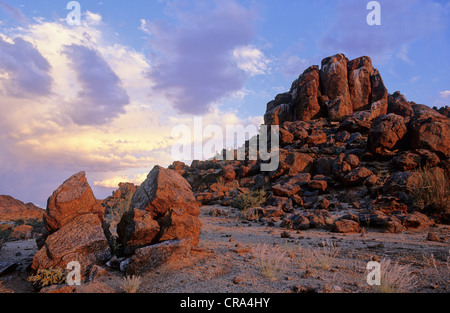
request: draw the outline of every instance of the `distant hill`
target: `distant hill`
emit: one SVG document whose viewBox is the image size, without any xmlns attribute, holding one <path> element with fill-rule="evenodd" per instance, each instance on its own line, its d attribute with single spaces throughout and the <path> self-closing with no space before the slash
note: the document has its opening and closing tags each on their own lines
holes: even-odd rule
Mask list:
<svg viewBox="0 0 450 313">
<path fill-rule="evenodd" d="M 19 200 L 7 195 L 0 195 L 0 222 L 7 222 L 14 221 L 22 219 L 24 220 L 35 219 L 41 219 L 45 211 L 31 203 L 26 204 Z"/>
</svg>

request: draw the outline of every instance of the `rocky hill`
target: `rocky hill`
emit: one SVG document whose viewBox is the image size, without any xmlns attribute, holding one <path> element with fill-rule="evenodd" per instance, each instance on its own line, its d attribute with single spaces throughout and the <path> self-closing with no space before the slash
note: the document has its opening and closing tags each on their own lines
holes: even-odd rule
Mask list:
<svg viewBox="0 0 450 313">
<path fill-rule="evenodd" d="M 275 172 L 260 172 L 260 161 L 194 161 L 190 166 L 176 161 L 170 168 L 176 170 L 190 182 L 198 200 L 205 204 L 234 205 L 237 200 L 250 203 L 259 197 L 252 190 L 262 190 L 265 201 L 257 202 L 260 207 L 251 216 L 270 225 L 279 225 L 292 229 L 328 228 L 341 232 L 357 232 L 368 226 L 380 228 L 390 232 L 400 232 L 410 227 L 428 226 L 435 222 L 449 222 L 450 120 L 447 116 L 448 108 L 437 110 L 409 101 L 398 91 L 390 95 L 378 70 L 374 69 L 370 57 L 363 57 L 350 61 L 341 53 L 323 60 L 321 68 L 312 65 L 293 83 L 289 92 L 278 95 L 266 105 L 265 124 L 280 126 L 280 166 Z"/>
<path fill-rule="evenodd" d="M 38 207 L 31 203 L 26 204 L 10 196 L 4 195 L 0 195 L 0 222 L 10 222 L 19 220 L 23 220 L 42 219 L 44 212 L 44 210 Z"/>
</svg>

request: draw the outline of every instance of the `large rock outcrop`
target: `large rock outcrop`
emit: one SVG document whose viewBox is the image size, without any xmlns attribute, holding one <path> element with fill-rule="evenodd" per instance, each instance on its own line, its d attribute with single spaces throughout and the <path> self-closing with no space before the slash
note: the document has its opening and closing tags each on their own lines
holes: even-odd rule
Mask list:
<svg viewBox="0 0 450 313">
<path fill-rule="evenodd" d="M 45 237 L 38 240 L 38 245 L 40 249 L 33 259 L 32 268 L 34 270 L 50 268 L 65 268 L 70 261 L 78 261 L 83 271 L 89 266 L 93 264 L 101 264 L 108 260 L 111 256 L 110 249 L 105 231 L 108 233 L 107 226 L 104 222 L 104 212 L 87 181 L 85 172 L 81 172 L 74 175 L 64 182 L 53 194 L 48 201 L 47 210 L 44 217 L 44 223 L 48 231 Z"/>
<path fill-rule="evenodd" d="M 285 122 L 300 121 L 308 121 L 322 117 L 326 117 L 333 121 L 342 121 L 356 112 L 365 111 L 368 119 L 372 120 L 387 113 L 388 107 L 388 92 L 377 69 L 373 68 L 371 59 L 365 56 L 349 61 L 345 55 L 337 54 L 322 60 L 320 69 L 315 65 L 305 70 L 293 84 L 290 91 L 279 95 L 272 101 L 268 103 L 265 118 L 265 125 L 281 125 Z"/>
<path fill-rule="evenodd" d="M 198 244 L 201 223 L 198 217 L 200 213 L 199 205 L 194 196 L 191 187 L 187 181 L 174 170 L 166 169 L 159 166 L 155 166 L 148 176 L 146 180 L 137 190 L 133 197 L 130 205 L 130 209 L 122 218 L 118 225 L 117 230 L 119 237 L 119 241 L 123 248 L 125 254 L 133 254 L 136 249 L 161 242 L 171 240 L 192 238 L 192 242 L 194 245 Z"/>
</svg>

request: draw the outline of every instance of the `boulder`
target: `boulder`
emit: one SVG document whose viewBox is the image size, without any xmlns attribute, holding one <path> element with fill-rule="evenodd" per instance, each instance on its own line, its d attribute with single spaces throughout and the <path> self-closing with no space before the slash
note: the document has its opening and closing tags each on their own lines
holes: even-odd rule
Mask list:
<svg viewBox="0 0 450 313">
<path fill-rule="evenodd" d="M 292 121 L 293 112 L 292 105 L 290 104 L 281 104 L 266 113 L 264 116 L 265 125 L 283 125 L 284 122 L 288 121 Z"/>
<path fill-rule="evenodd" d="M 117 226 L 117 232 L 119 236 L 119 242 L 122 246 L 125 254 L 129 255 L 134 253 L 135 250 L 153 243 L 159 239 L 160 229 L 158 222 L 153 219 L 151 213 L 144 210 L 132 209 L 125 213 Z"/>
<path fill-rule="evenodd" d="M 322 157 L 314 160 L 313 169 L 313 173 L 322 175 L 329 176 L 332 174 L 332 170 L 334 159 L 335 158 L 329 157 Z"/>
<path fill-rule="evenodd" d="M 323 180 L 322 180 L 317 179 L 313 180 L 308 183 L 308 187 L 311 189 L 316 190 L 323 192 L 324 192 L 327 190 L 328 186 L 327 181 Z"/>
<path fill-rule="evenodd" d="M 280 133 L 280 145 L 283 147 L 287 145 L 292 144 L 295 138 L 293 134 L 292 134 L 286 130 L 282 128 L 281 127 L 279 131 Z"/>
<path fill-rule="evenodd" d="M 179 261 L 180 258 L 188 257 L 192 247 L 192 239 L 185 239 L 181 240 L 172 240 L 138 249 L 134 255 L 130 259 L 126 271 L 127 275 L 141 275 L 174 261 Z"/>
<path fill-rule="evenodd" d="M 291 88 L 293 96 L 293 104 L 295 119 L 296 120 L 308 121 L 320 117 L 321 108 L 319 102 L 320 90 L 319 92 L 320 80 L 320 74 L 318 66 L 312 66 L 307 69 L 304 72 L 293 84 L 292 88 Z"/>
<path fill-rule="evenodd" d="M 46 227 L 50 233 L 56 232 L 67 224 L 72 222 L 78 216 L 86 214 L 95 214 L 102 223 L 104 219 L 104 210 L 97 199 L 95 197 L 91 188 L 88 183 L 85 172 L 79 172 L 68 179 L 58 188 L 48 200 L 46 212 L 44 215 L 44 222 Z"/>
<path fill-rule="evenodd" d="M 352 106 L 354 111 L 370 110 L 372 88 L 371 83 L 371 76 L 374 70 L 371 59 L 368 57 L 364 56 L 348 62 L 348 80 L 350 95 Z"/>
<path fill-rule="evenodd" d="M 336 157 L 332 164 L 332 175 L 337 179 L 338 179 L 342 180 L 347 174 L 349 172 L 352 170 L 351 165 L 344 161 L 346 155 L 342 153 Z"/>
<path fill-rule="evenodd" d="M 383 212 L 385 214 L 389 215 L 395 213 L 406 213 L 408 208 L 405 204 L 401 203 L 400 204 L 400 200 L 394 197 L 381 196 L 378 199 L 373 202 L 371 207 L 373 211 Z"/>
<path fill-rule="evenodd" d="M 388 178 L 383 186 L 383 194 L 398 195 L 401 193 L 411 194 L 416 185 L 418 187 L 421 181 L 421 176 L 419 173 L 406 171 L 408 172 L 400 172 L 394 173 Z"/>
<path fill-rule="evenodd" d="M 306 139 L 305 141 L 310 147 L 319 145 L 320 144 L 327 142 L 327 136 L 325 132 L 321 130 L 315 130 L 315 129 L 311 131 L 309 135 Z"/>
<path fill-rule="evenodd" d="M 386 150 L 392 150 L 406 134 L 407 130 L 403 117 L 394 114 L 390 114 L 381 117 L 376 120 L 373 125 L 369 133 L 368 142 L 368 146 L 369 150 L 373 153 L 380 154 L 384 154 Z"/>
<path fill-rule="evenodd" d="M 407 100 L 404 95 L 403 95 L 398 91 L 396 91 L 393 95 L 389 95 L 388 100 L 388 114 L 392 113 L 403 117 L 407 120 L 408 120 L 412 117 L 414 113 L 411 104 Z"/>
<path fill-rule="evenodd" d="M 320 73 L 320 77 L 322 82 L 322 89 L 323 95 L 328 97 L 331 100 L 327 102 L 328 116 L 332 121 L 341 121 L 353 113 L 353 107 L 350 96 L 350 92 L 348 82 L 348 74 L 347 65 L 349 60 L 342 53 L 323 59 Z"/>
<path fill-rule="evenodd" d="M 396 167 L 397 168 L 402 171 L 408 171 L 413 170 L 417 168 L 421 165 L 421 156 L 415 153 L 408 152 L 400 154 L 393 159 L 393 162 Z"/>
<path fill-rule="evenodd" d="M 313 164 L 314 160 L 312 157 L 308 155 L 303 153 L 293 152 L 288 152 L 284 160 L 281 161 L 287 165 L 287 169 L 289 176 L 294 176 L 300 173 L 308 173 L 312 171 Z"/>
<path fill-rule="evenodd" d="M 358 233 L 360 229 L 359 227 L 359 223 L 355 221 L 351 220 L 343 219 L 345 220 L 338 220 L 334 222 L 333 227 L 333 232 L 340 233 Z"/>
<path fill-rule="evenodd" d="M 159 166 L 155 166 L 142 185 L 138 188 L 131 201 L 130 206 L 134 213 L 128 213 L 124 215 L 118 226 L 119 242 L 125 243 L 123 247 L 127 254 L 132 253 L 135 248 L 148 245 L 167 240 L 182 239 L 191 238 L 194 245 L 198 244 L 199 233 L 201 227 L 201 223 L 198 217 L 200 213 L 199 204 L 193 194 L 190 186 L 187 181 L 174 170 L 165 169 Z"/>
<path fill-rule="evenodd" d="M 233 166 L 232 165 L 228 165 L 223 168 L 221 173 L 224 179 L 229 182 L 234 180 L 236 177 L 236 173 Z"/>
<path fill-rule="evenodd" d="M 370 115 L 370 120 L 376 119 L 380 116 L 387 114 L 388 104 L 388 91 L 385 87 L 383 80 L 378 70 L 374 68 L 371 78 L 372 91 L 371 98 L 372 104 L 371 102 Z"/>
<path fill-rule="evenodd" d="M 297 214 L 292 214 L 283 220 L 283 221 L 281 226 L 287 229 L 298 230 L 308 230 L 310 227 L 310 223 L 309 219 L 305 216 Z"/>
<path fill-rule="evenodd" d="M 361 167 L 354 170 L 352 170 L 347 174 L 345 175 L 344 180 L 345 184 L 349 186 L 356 185 L 360 185 L 369 177 L 373 175 L 373 172 L 364 167 Z"/>
<path fill-rule="evenodd" d="M 357 169 L 360 164 L 360 160 L 358 156 L 353 154 L 349 154 L 345 156 L 343 161 L 350 165 L 352 169 Z"/>
<path fill-rule="evenodd" d="M 289 183 L 281 185 L 282 184 L 278 184 L 272 187 L 272 192 L 273 190 L 274 195 L 282 197 L 288 197 L 292 196 L 296 194 L 300 191 L 301 187 L 298 185 L 287 184 Z"/>
<path fill-rule="evenodd" d="M 78 261 L 83 271 L 90 265 L 95 264 L 102 264 L 108 260 L 111 256 L 110 249 L 102 227 L 102 222 L 96 214 L 91 213 L 78 216 L 51 235 L 46 239 L 44 247 L 37 252 L 33 259 L 32 268 L 34 270 L 53 268 L 61 268 L 65 269 L 68 263 L 72 261 Z"/>
<path fill-rule="evenodd" d="M 450 157 L 450 120 L 449 118 L 426 106 L 422 105 L 413 105 L 414 115 L 411 120 L 410 124 L 411 132 L 411 147 L 414 149 L 424 149 L 432 151 L 446 158 Z"/>
</svg>

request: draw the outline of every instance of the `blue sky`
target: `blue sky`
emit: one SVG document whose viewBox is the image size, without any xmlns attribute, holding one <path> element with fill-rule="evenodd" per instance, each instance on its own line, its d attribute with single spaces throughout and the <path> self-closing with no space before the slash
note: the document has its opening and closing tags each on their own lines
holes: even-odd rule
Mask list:
<svg viewBox="0 0 450 313">
<path fill-rule="evenodd" d="M 0 194 L 9 194 L 22 200 L 44 205 L 47 197 L 61 182 L 79 170 L 85 170 L 97 196 L 103 199 L 119 181 L 141 182 L 156 163 L 165 166 L 171 164 L 170 148 L 173 143 L 170 132 L 176 124 L 191 124 L 194 116 L 202 115 L 206 123 L 218 125 L 260 123 L 267 104 L 278 93 L 287 91 L 292 83 L 309 65 L 319 64 L 324 57 L 343 52 L 351 59 L 364 55 L 370 56 L 383 77 L 386 86 L 391 93 L 400 90 L 409 100 L 433 106 L 449 105 L 450 99 L 449 58 L 450 52 L 450 1 L 430 1 L 410 0 L 381 1 L 381 26 L 369 26 L 366 21 L 368 1 L 362 0 L 276 0 L 235 0 L 199 1 L 179 0 L 81 1 L 81 26 L 69 26 L 65 21 L 67 0 L 0 0 L 0 109 L 0 144 L 4 147 L 0 159 Z"/>
</svg>

